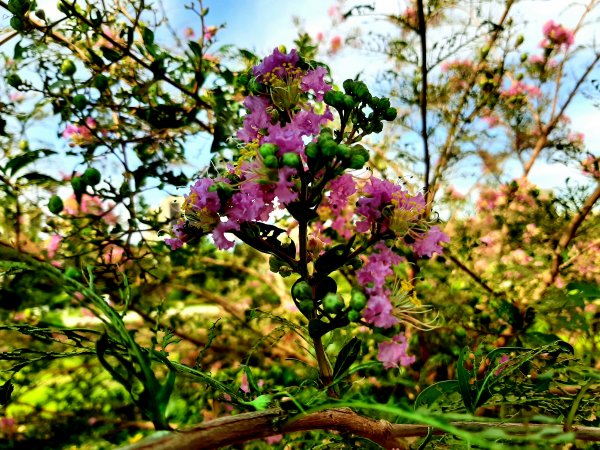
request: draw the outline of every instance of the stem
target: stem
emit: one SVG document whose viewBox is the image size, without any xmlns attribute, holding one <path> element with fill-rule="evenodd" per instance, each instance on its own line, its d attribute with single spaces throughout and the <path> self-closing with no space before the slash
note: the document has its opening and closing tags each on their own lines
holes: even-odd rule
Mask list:
<svg viewBox="0 0 600 450">
<path fill-rule="evenodd" d="M 428 73 L 427 62 L 427 52 L 426 29 L 424 10 L 423 0 L 417 0 L 418 29 L 421 45 L 421 73 L 422 83 L 420 99 L 421 127 L 421 132 L 424 148 L 425 171 L 424 176 L 424 187 L 425 195 L 427 195 L 429 188 L 430 158 L 427 127 L 427 87 L 428 83 L 427 78 Z"/>
<path fill-rule="evenodd" d="M 331 385 L 333 382 L 333 374 L 332 369 L 326 354 L 322 341 L 322 337 L 312 337 L 314 347 L 319 369 L 321 383 L 325 386 Z M 334 398 L 338 398 L 337 393 L 331 387 L 328 391 L 329 395 Z"/>
</svg>

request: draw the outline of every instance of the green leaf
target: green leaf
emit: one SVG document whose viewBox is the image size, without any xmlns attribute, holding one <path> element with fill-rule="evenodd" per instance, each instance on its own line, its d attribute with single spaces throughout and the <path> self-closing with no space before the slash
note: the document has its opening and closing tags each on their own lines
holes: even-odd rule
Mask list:
<svg viewBox="0 0 600 450">
<path fill-rule="evenodd" d="M 142 30 L 142 38 L 144 43 L 146 47 L 153 45 L 154 43 L 154 32 L 150 29 L 146 27 L 145 26 Z"/>
<path fill-rule="evenodd" d="M 203 53 L 202 50 L 201 46 L 196 42 L 194 41 L 189 41 L 188 44 L 194 55 L 199 58 L 202 58 Z"/>
<path fill-rule="evenodd" d="M 354 337 L 341 349 L 336 360 L 335 365 L 333 371 L 333 378 L 335 379 L 343 375 L 350 367 L 356 360 L 360 354 L 361 342 L 358 338 Z"/>
<path fill-rule="evenodd" d="M 47 149 L 41 149 L 39 150 L 31 151 L 17 156 L 9 160 L 9 161 L 5 166 L 5 172 L 10 175 L 14 175 L 17 171 L 31 163 L 38 160 L 45 156 L 57 153 Z"/>
<path fill-rule="evenodd" d="M 104 57 L 108 60 L 112 62 L 115 62 L 121 59 L 121 54 L 118 52 L 112 49 L 106 47 L 102 47 L 101 50 Z"/>
<path fill-rule="evenodd" d="M 459 384 L 457 380 L 446 380 L 434 384 L 426 388 L 420 393 L 415 402 L 414 409 L 416 410 L 422 407 L 427 408 L 434 404 L 441 396 L 459 391 Z"/>
<path fill-rule="evenodd" d="M 7 380 L 0 388 L 0 405 L 4 406 L 8 404 L 10 401 L 11 396 L 14 389 L 14 387 L 12 384 L 11 380 Z"/>
<path fill-rule="evenodd" d="M 36 172 L 32 172 L 24 175 L 19 178 L 25 179 L 28 183 L 36 185 L 42 185 L 57 182 L 57 180 L 51 176 Z"/>
<path fill-rule="evenodd" d="M 457 375 L 459 390 L 465 406 L 468 411 L 472 413 L 474 412 L 474 408 L 472 396 L 472 391 L 470 383 L 470 379 L 472 378 L 472 373 L 464 366 L 471 352 L 469 348 L 465 346 L 462 350 L 460 354 L 457 366 Z"/>
</svg>

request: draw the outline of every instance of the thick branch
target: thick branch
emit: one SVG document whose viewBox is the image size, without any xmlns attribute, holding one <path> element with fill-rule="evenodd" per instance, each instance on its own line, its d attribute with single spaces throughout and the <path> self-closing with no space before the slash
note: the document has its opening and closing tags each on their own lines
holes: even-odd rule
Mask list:
<svg viewBox="0 0 600 450">
<path fill-rule="evenodd" d="M 421 437 L 427 435 L 430 426 L 414 424 L 392 424 L 384 420 L 377 421 L 360 415 L 349 409 L 343 408 L 325 410 L 307 415 L 290 423 L 278 425 L 285 417 L 285 413 L 278 409 L 240 414 L 235 416 L 224 417 L 207 422 L 186 432 L 172 434 L 154 439 L 148 439 L 127 448 L 127 450 L 201 450 L 214 449 L 275 435 L 301 431 L 320 430 L 329 430 L 344 433 L 349 433 L 369 439 L 387 449 L 408 449 L 408 444 L 401 439 L 408 437 Z M 506 432 L 520 435 L 539 432 L 543 430 L 563 434 L 562 425 L 507 423 L 477 422 L 464 421 L 466 422 L 451 422 L 452 426 L 465 430 L 478 431 L 489 428 L 501 429 Z M 589 441 L 600 441 L 600 429 L 592 427 L 573 427 L 577 439 Z M 433 430 L 434 434 L 443 434 L 438 430 Z"/>
</svg>

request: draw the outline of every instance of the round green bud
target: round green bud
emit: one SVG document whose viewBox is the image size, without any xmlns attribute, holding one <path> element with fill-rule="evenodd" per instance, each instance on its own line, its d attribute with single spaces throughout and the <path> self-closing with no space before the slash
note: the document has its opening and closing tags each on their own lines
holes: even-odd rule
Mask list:
<svg viewBox="0 0 600 450">
<path fill-rule="evenodd" d="M 319 146 L 314 142 L 310 142 L 305 148 L 305 153 L 308 158 L 312 158 L 313 159 L 318 157 L 320 153 L 319 148 Z"/>
<path fill-rule="evenodd" d="M 353 152 L 350 156 L 349 168 L 355 170 L 357 170 L 362 169 L 367 162 L 369 160 L 360 152 Z"/>
<path fill-rule="evenodd" d="M 397 111 L 395 108 L 391 107 L 389 108 L 387 108 L 383 116 L 383 119 L 387 121 L 392 121 L 396 119 L 397 115 Z"/>
<path fill-rule="evenodd" d="M 49 200 L 48 204 L 48 208 L 52 214 L 58 214 L 62 211 L 64 207 L 62 199 L 58 196 L 57 195 L 53 195 Z"/>
<path fill-rule="evenodd" d="M 336 155 L 337 151 L 338 145 L 335 141 L 331 139 L 326 139 L 321 145 L 321 149 L 324 156 L 328 157 L 332 157 Z"/>
<path fill-rule="evenodd" d="M 350 306 L 353 310 L 360 311 L 365 307 L 367 302 L 367 298 L 365 294 L 360 290 L 356 289 L 352 289 L 350 304 Z"/>
<path fill-rule="evenodd" d="M 348 320 L 351 322 L 358 322 L 360 321 L 362 316 L 360 312 L 356 310 L 350 310 L 348 313 Z"/>
<path fill-rule="evenodd" d="M 39 9 L 35 11 L 35 14 L 39 19 L 44 20 L 45 20 L 46 17 L 45 12 L 43 9 Z"/>
<path fill-rule="evenodd" d="M 307 316 L 313 313 L 314 309 L 314 304 L 312 300 L 302 300 L 298 305 L 299 310 L 306 316 Z"/>
<path fill-rule="evenodd" d="M 109 78 L 101 74 L 96 77 L 94 81 L 94 85 L 98 90 L 102 92 L 106 90 L 107 89 L 109 85 Z"/>
<path fill-rule="evenodd" d="M 343 82 L 343 87 L 346 93 L 349 94 L 353 94 L 355 91 L 356 86 L 356 82 L 355 81 L 351 79 L 348 79 Z"/>
<path fill-rule="evenodd" d="M 344 307 L 344 302 L 342 298 L 338 294 L 332 293 L 327 293 L 322 301 L 323 308 L 326 312 L 332 314 L 336 314 L 342 311 Z"/>
<path fill-rule="evenodd" d="M 265 158 L 270 155 L 274 155 L 276 154 L 278 150 L 278 146 L 274 144 L 270 143 L 265 143 L 267 144 L 263 144 L 259 149 L 259 152 L 262 157 Z"/>
<path fill-rule="evenodd" d="M 384 98 L 380 98 L 375 105 L 375 109 L 382 111 L 386 111 L 391 105 L 390 106 L 390 101 L 388 98 L 382 97 Z"/>
<path fill-rule="evenodd" d="M 9 74 L 6 78 L 6 80 L 7 84 L 15 88 L 18 88 L 22 83 L 23 85 L 21 78 L 16 74 Z"/>
<path fill-rule="evenodd" d="M 483 59 L 485 59 L 488 55 L 491 49 L 489 46 L 484 46 L 480 51 L 480 57 Z"/>
<path fill-rule="evenodd" d="M 264 159 L 264 165 L 268 168 L 278 168 L 278 160 L 277 156 L 273 155 L 267 155 Z"/>
<path fill-rule="evenodd" d="M 313 292 L 312 288 L 308 282 L 304 280 L 300 279 L 293 285 L 291 292 L 293 297 L 297 300 L 310 300 L 312 303 L 313 296 Z"/>
<path fill-rule="evenodd" d="M 350 110 L 356 106 L 356 100 L 350 95 L 344 95 L 343 100 L 343 104 L 345 108 Z"/>
<path fill-rule="evenodd" d="M 86 96 L 82 94 L 78 94 L 73 97 L 72 102 L 75 107 L 80 110 L 84 110 L 88 103 L 87 97 Z"/>
<path fill-rule="evenodd" d="M 73 61 L 67 59 L 62 62 L 61 67 L 61 73 L 67 76 L 71 76 L 75 73 L 77 69 Z"/>
<path fill-rule="evenodd" d="M 287 152 L 289 153 L 285 153 L 282 157 L 282 162 L 284 166 L 295 168 L 301 167 L 302 163 L 302 161 L 300 157 L 297 153 L 291 152 Z"/>
<path fill-rule="evenodd" d="M 29 142 L 26 140 L 21 140 L 19 143 L 19 149 L 25 151 L 29 149 Z"/>
<path fill-rule="evenodd" d="M 16 31 L 23 31 L 24 27 L 24 22 L 19 17 L 15 16 L 13 16 L 10 20 L 9 24 L 10 24 L 11 29 L 12 28 Z"/>
<path fill-rule="evenodd" d="M 520 73 L 516 75 L 516 80 L 519 81 L 523 80 L 524 76 L 524 74 L 522 73 Z"/>
<path fill-rule="evenodd" d="M 71 185 L 75 193 L 82 193 L 84 190 L 85 192 L 86 184 L 82 177 L 73 177 L 71 180 Z"/>
<path fill-rule="evenodd" d="M 101 175 L 99 171 L 95 168 L 91 167 L 87 168 L 82 176 L 82 178 L 84 183 L 90 186 L 94 186 L 101 182 Z"/>
<path fill-rule="evenodd" d="M 522 53 L 520 57 L 520 61 L 523 62 L 527 61 L 528 57 L 528 54 L 526 53 Z"/>
<path fill-rule="evenodd" d="M 351 150 L 347 145 L 341 144 L 337 146 L 336 152 L 336 156 L 339 158 L 346 158 L 350 156 Z"/>
</svg>

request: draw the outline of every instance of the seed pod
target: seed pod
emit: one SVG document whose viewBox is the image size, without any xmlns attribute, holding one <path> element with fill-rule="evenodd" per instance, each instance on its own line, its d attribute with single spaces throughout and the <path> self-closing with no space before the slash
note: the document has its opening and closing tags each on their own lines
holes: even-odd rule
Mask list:
<svg viewBox="0 0 600 450">
<path fill-rule="evenodd" d="M 65 59 L 67 60 L 64 60 L 61 66 L 61 73 L 67 76 L 71 76 L 75 73 L 77 69 L 74 63 L 74 62 L 69 59 Z"/>
<path fill-rule="evenodd" d="M 50 212 L 54 214 L 58 214 L 63 210 L 64 206 L 62 199 L 58 196 L 57 195 L 53 195 L 50 199 L 48 205 Z"/>
<path fill-rule="evenodd" d="M 87 168 L 82 177 L 84 183 L 90 186 L 94 186 L 101 182 L 101 176 L 100 172 L 96 169 L 92 167 L 88 168 L 88 170 Z"/>
</svg>

